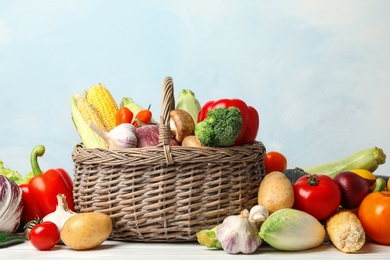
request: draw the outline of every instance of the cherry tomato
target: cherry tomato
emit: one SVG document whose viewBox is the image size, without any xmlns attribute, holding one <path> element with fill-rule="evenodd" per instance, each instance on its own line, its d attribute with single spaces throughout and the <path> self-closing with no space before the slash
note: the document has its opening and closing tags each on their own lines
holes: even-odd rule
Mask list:
<svg viewBox="0 0 390 260">
<path fill-rule="evenodd" d="M 133 119 L 133 114 L 131 110 L 129 108 L 125 107 L 122 107 L 117 111 L 116 116 L 116 126 L 123 123 L 131 123 Z"/>
<path fill-rule="evenodd" d="M 319 220 L 323 220 L 335 213 L 339 206 L 341 201 L 341 192 L 339 187 L 337 183 L 330 177 L 326 175 L 322 175 L 310 174 L 310 175 L 301 177 L 295 182 L 293 186 L 294 192 L 294 203 L 293 208 L 304 211 L 308 213 L 313 216 Z"/>
<path fill-rule="evenodd" d="M 365 231 L 366 235 L 376 242 L 382 244 L 386 245 L 390 245 L 390 205 L 390 191 L 383 191 L 381 192 L 374 192 L 369 194 L 364 198 L 359 207 L 358 212 L 358 217 Z"/>
<path fill-rule="evenodd" d="M 60 237 L 60 233 L 57 227 L 53 222 L 48 221 L 37 224 L 31 230 L 29 234 L 29 239 L 32 245 L 36 248 L 40 250 L 49 250 L 55 246 L 59 241 Z"/>
<path fill-rule="evenodd" d="M 266 153 L 264 160 L 265 171 L 266 173 L 267 174 L 274 171 L 279 171 L 281 172 L 287 169 L 287 160 L 285 156 L 279 152 L 275 151 L 271 151 Z"/>
</svg>

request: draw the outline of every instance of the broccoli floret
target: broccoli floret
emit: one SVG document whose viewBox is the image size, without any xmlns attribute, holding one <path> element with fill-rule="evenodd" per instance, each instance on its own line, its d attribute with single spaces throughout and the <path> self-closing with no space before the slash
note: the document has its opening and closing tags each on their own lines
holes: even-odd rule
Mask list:
<svg viewBox="0 0 390 260">
<path fill-rule="evenodd" d="M 308 175 L 304 170 L 298 167 L 297 167 L 293 169 L 287 169 L 283 171 L 283 172 L 293 185 L 300 177 Z"/>
<path fill-rule="evenodd" d="M 240 110 L 236 107 L 232 107 L 226 108 L 220 107 L 209 111 L 206 118 L 202 121 L 196 124 L 194 132 L 198 138 L 200 142 L 206 146 L 213 147 L 225 147 L 232 146 L 240 133 L 242 128 L 243 122 Z"/>
</svg>

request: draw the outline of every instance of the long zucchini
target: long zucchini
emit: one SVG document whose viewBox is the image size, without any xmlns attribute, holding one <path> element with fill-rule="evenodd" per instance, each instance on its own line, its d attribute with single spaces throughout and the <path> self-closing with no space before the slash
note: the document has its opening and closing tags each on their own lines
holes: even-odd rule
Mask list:
<svg viewBox="0 0 390 260">
<path fill-rule="evenodd" d="M 384 164 L 386 160 L 386 156 L 382 149 L 377 147 L 373 147 L 375 148 L 370 148 L 361 150 L 355 153 L 344 159 L 336 161 L 326 163 L 318 165 L 305 169 L 305 172 L 313 174 L 324 174 L 328 175 L 333 178 L 336 175 L 341 172 L 346 171 L 357 169 L 364 169 L 373 172 L 377 169 L 379 165 Z"/>
</svg>

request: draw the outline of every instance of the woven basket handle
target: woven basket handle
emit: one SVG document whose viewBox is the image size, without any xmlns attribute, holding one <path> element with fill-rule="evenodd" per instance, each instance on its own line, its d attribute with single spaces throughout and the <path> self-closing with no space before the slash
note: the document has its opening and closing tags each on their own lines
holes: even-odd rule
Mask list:
<svg viewBox="0 0 390 260">
<path fill-rule="evenodd" d="M 170 141 L 171 136 L 170 135 L 170 113 L 175 107 L 174 90 L 174 86 L 173 81 L 171 77 L 165 77 L 163 85 L 163 93 L 161 113 L 160 119 L 159 132 L 159 146 L 162 146 L 164 151 L 167 164 L 172 164 L 173 160 L 171 152 Z"/>
</svg>

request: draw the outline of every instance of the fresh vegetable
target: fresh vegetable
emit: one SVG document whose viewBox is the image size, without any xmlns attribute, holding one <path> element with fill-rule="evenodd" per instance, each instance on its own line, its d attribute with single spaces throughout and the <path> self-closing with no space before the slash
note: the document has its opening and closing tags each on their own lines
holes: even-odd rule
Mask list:
<svg viewBox="0 0 390 260">
<path fill-rule="evenodd" d="M 294 203 L 294 192 L 293 187 L 291 183 L 285 175 L 281 172 L 276 171 L 268 174 L 264 177 L 260 184 L 258 192 L 258 204 L 263 206 L 267 208 L 270 214 L 280 209 L 285 208 L 291 208 Z"/>
<path fill-rule="evenodd" d="M 321 223 L 315 218 L 306 212 L 290 208 L 286 208 L 277 211 L 270 215 L 261 226 L 259 234 L 260 237 L 271 246 L 279 250 L 288 251 L 297 251 L 310 249 L 319 246 L 323 243 L 326 234 L 325 229 Z"/>
<path fill-rule="evenodd" d="M 218 228 L 216 232 L 218 241 L 220 241 L 222 247 L 227 253 L 232 254 L 242 253 L 247 254 L 253 253 L 261 245 L 262 241 L 258 234 L 259 230 L 255 224 L 249 220 L 249 211 L 245 209 L 239 215 L 235 215 L 226 217 L 222 223 Z"/>
<path fill-rule="evenodd" d="M 191 147 L 200 147 L 205 146 L 200 142 L 198 137 L 194 135 L 189 135 L 184 138 L 181 144 L 182 146 Z"/>
<path fill-rule="evenodd" d="M 269 212 L 267 208 L 262 205 L 255 205 L 250 209 L 249 216 L 249 221 L 253 222 L 259 229 L 261 225 L 268 217 L 269 215 Z"/>
<path fill-rule="evenodd" d="M 85 93 L 85 97 L 87 100 L 97 112 L 106 128 L 107 131 L 111 131 L 116 125 L 116 114 L 119 108 L 113 97 L 110 92 L 106 87 L 99 83 L 94 85 L 88 89 Z"/>
<path fill-rule="evenodd" d="M 170 111 L 170 128 L 171 136 L 180 144 L 182 143 L 185 137 L 192 135 L 194 135 L 195 123 L 192 117 L 187 111 L 180 109 L 175 109 Z"/>
<path fill-rule="evenodd" d="M 135 128 L 132 124 L 128 123 L 122 123 L 115 127 L 110 131 L 106 132 L 99 128 L 97 125 L 90 121 L 89 125 L 92 130 L 101 137 L 103 138 L 108 145 L 108 148 L 114 150 L 120 150 L 124 148 L 133 148 L 137 146 L 137 138 L 135 132 L 136 132 Z"/>
<path fill-rule="evenodd" d="M 0 232 L 15 232 L 18 228 L 20 224 L 22 212 L 24 207 L 22 197 L 22 192 L 19 186 L 14 182 L 10 180 L 6 177 L 0 174 Z"/>
<path fill-rule="evenodd" d="M 293 186 L 294 192 L 294 203 L 293 208 L 303 211 L 308 213 L 320 221 L 325 219 L 334 214 L 337 210 L 340 204 L 341 198 L 341 192 L 337 182 L 330 177 L 326 175 L 322 175 L 310 174 L 311 175 L 304 176 L 298 179 Z"/>
<path fill-rule="evenodd" d="M 108 147 L 105 141 L 89 128 L 88 124 L 90 122 L 92 122 L 99 126 L 102 129 L 107 130 L 101 118 L 93 108 L 83 96 L 77 94 L 71 97 L 71 112 L 73 124 L 74 124 L 83 144 L 85 148 L 106 148 Z"/>
<path fill-rule="evenodd" d="M 354 209 L 358 207 L 363 199 L 369 192 L 369 188 L 374 182 L 373 180 L 369 180 L 362 177 L 352 172 L 346 171 L 347 172 L 342 172 L 338 174 L 333 178 L 340 188 L 341 194 L 341 200 L 340 204 L 343 208 L 348 209 Z"/>
<path fill-rule="evenodd" d="M 216 233 L 219 226 L 219 224 L 211 229 L 205 229 L 200 231 L 196 233 L 197 240 L 200 245 L 205 246 L 208 248 L 222 249 L 222 246 L 220 242 L 217 237 Z"/>
<path fill-rule="evenodd" d="M 283 171 L 283 175 L 284 173 L 293 185 L 300 177 L 301 177 L 309 175 L 302 169 L 298 167 L 295 168 L 291 169 L 287 169 Z"/>
<path fill-rule="evenodd" d="M 19 186 L 22 190 L 24 206 L 23 213 L 23 218 L 26 223 L 38 217 L 41 219 L 48 214 L 55 210 L 57 203 L 57 194 L 64 194 L 68 205 L 71 210 L 75 212 L 73 198 L 73 184 L 69 175 L 65 170 L 60 168 L 47 170 L 45 173 L 40 169 L 37 158 L 39 156 L 43 156 L 46 148 L 42 145 L 38 145 L 33 148 L 30 159 L 33 172 L 35 176 L 27 183 Z"/>
<path fill-rule="evenodd" d="M 376 180 L 376 176 L 370 171 L 365 169 L 351 169 L 353 170 L 349 170 L 349 171 L 354 173 L 366 179 L 375 181 Z"/>
<path fill-rule="evenodd" d="M 98 246 L 104 242 L 108 238 L 112 231 L 113 226 L 111 218 L 107 214 L 99 212 L 89 212 L 87 213 L 79 213 L 69 218 L 65 223 L 61 231 L 60 236 L 63 243 L 69 247 L 76 250 L 85 250 L 94 248 Z"/>
<path fill-rule="evenodd" d="M 66 200 L 65 196 L 62 194 L 58 194 L 57 197 L 57 205 L 56 210 L 46 215 L 42 220 L 42 222 L 46 222 L 48 221 L 53 222 L 57 226 L 59 231 L 61 231 L 64 224 L 69 218 L 77 214 L 77 213 L 69 209 Z"/>
<path fill-rule="evenodd" d="M 120 103 L 120 107 L 126 107 L 130 109 L 133 113 L 133 115 L 137 115 L 141 110 L 144 110 L 144 108 L 140 105 L 136 103 L 135 103 L 133 99 L 129 97 L 123 97 Z M 152 117 L 151 122 L 152 123 L 156 123 L 156 122 Z M 133 120 L 134 122 L 134 117 Z"/>
<path fill-rule="evenodd" d="M 5 232 L 0 232 L 0 248 L 6 247 L 17 244 L 23 243 L 25 240 L 23 236 L 19 234 L 15 233 Z"/>
<path fill-rule="evenodd" d="M 332 178 L 339 173 L 344 171 L 348 171 L 356 169 L 364 169 L 373 172 L 380 166 L 378 165 L 384 164 L 386 160 L 386 156 L 382 149 L 375 147 L 374 148 L 364 149 L 357 152 L 345 158 L 340 160 L 322 164 L 318 165 L 305 169 L 306 172 L 316 174 L 324 174 L 328 175 Z"/>
<path fill-rule="evenodd" d="M 5 168 L 3 163 L 4 162 L 0 160 L 0 175 L 2 175 L 9 179 L 11 181 L 15 182 L 16 184 L 20 184 L 19 183 L 23 178 L 17 171 L 13 171 L 13 170 L 9 168 Z"/>
<path fill-rule="evenodd" d="M 127 107 L 122 107 L 117 111 L 116 116 L 116 126 L 117 126 L 123 123 L 132 123 L 133 119 L 133 112 Z"/>
<path fill-rule="evenodd" d="M 136 128 L 137 147 L 144 147 L 157 146 L 159 143 L 159 126 L 155 124 L 151 124 L 142 126 Z M 173 138 L 171 136 L 170 141 L 170 145 L 172 146 L 176 146 L 178 145 L 177 141 Z"/>
<path fill-rule="evenodd" d="M 176 109 L 181 109 L 186 111 L 190 114 L 193 119 L 194 123 L 197 123 L 198 114 L 201 108 L 201 106 L 193 91 L 187 89 L 183 89 L 179 92 L 178 101 L 177 99 Z"/>
<path fill-rule="evenodd" d="M 228 108 L 221 107 L 213 109 L 208 111 L 207 117 L 200 122 L 195 125 L 194 133 L 198 137 L 200 142 L 206 146 L 211 147 L 226 147 L 234 145 L 236 140 L 240 133 L 243 126 L 243 120 L 241 116 L 240 110 L 236 107 L 232 106 Z"/>
<path fill-rule="evenodd" d="M 274 171 L 278 171 L 282 172 L 287 169 L 287 160 L 285 156 L 281 153 L 276 151 L 271 151 L 267 152 L 264 158 L 264 165 L 266 174 L 267 174 Z"/>
<path fill-rule="evenodd" d="M 359 207 L 358 212 L 358 217 L 365 231 L 366 235 L 374 241 L 378 243 L 386 245 L 390 245 L 390 227 L 389 223 L 390 215 L 390 191 L 383 191 L 381 192 L 374 192 L 369 194 L 364 198 Z"/>
<path fill-rule="evenodd" d="M 259 116 L 257 110 L 253 107 L 248 105 L 243 101 L 239 99 L 221 99 L 214 101 L 210 101 L 204 104 L 198 114 L 198 123 L 202 121 L 208 117 L 208 112 L 217 108 L 223 107 L 224 108 L 228 108 L 232 106 L 236 107 L 240 110 L 243 122 L 241 131 L 234 143 L 234 145 L 238 146 L 248 144 L 252 145 L 255 141 L 258 132 L 259 126 Z"/>
<path fill-rule="evenodd" d="M 152 112 L 150 110 L 150 104 L 148 108 L 149 109 L 144 109 L 138 112 L 135 117 L 133 123 L 134 126 L 137 127 L 144 125 L 147 125 L 151 123 L 152 116 Z"/>
<path fill-rule="evenodd" d="M 48 222 L 43 222 L 36 225 L 32 228 L 29 234 L 29 239 L 32 245 L 39 250 L 43 251 L 52 249 L 59 241 L 60 237 L 60 233 L 57 227 L 53 222 L 47 221 Z"/>
<path fill-rule="evenodd" d="M 388 178 L 387 183 L 387 190 L 390 191 L 390 178 Z"/>
<path fill-rule="evenodd" d="M 357 217 L 352 211 L 348 210 L 341 210 L 330 217 L 326 221 L 325 227 L 330 240 L 336 248 L 345 253 L 354 253 L 361 249 L 365 243 L 365 233 L 360 221 Z"/>
<path fill-rule="evenodd" d="M 369 192 L 378 192 L 384 190 L 386 187 L 386 181 L 385 179 L 381 177 L 377 177 L 375 180 L 375 181 L 374 185 L 371 185 L 369 189 Z"/>
<path fill-rule="evenodd" d="M 217 230 L 220 226 L 219 224 L 211 229 L 208 229 L 202 230 L 196 233 L 196 238 L 197 236 L 198 243 L 208 248 L 223 249 L 220 241 L 218 240 L 217 235 Z M 256 205 L 251 208 L 249 212 L 249 216 L 247 216 L 247 220 L 251 223 L 250 227 L 255 227 L 259 231 L 261 225 L 269 215 L 268 211 L 264 206 L 260 205 Z M 247 210 L 246 210 L 241 213 L 247 215 Z M 236 217 L 238 216 L 233 216 Z"/>
</svg>

